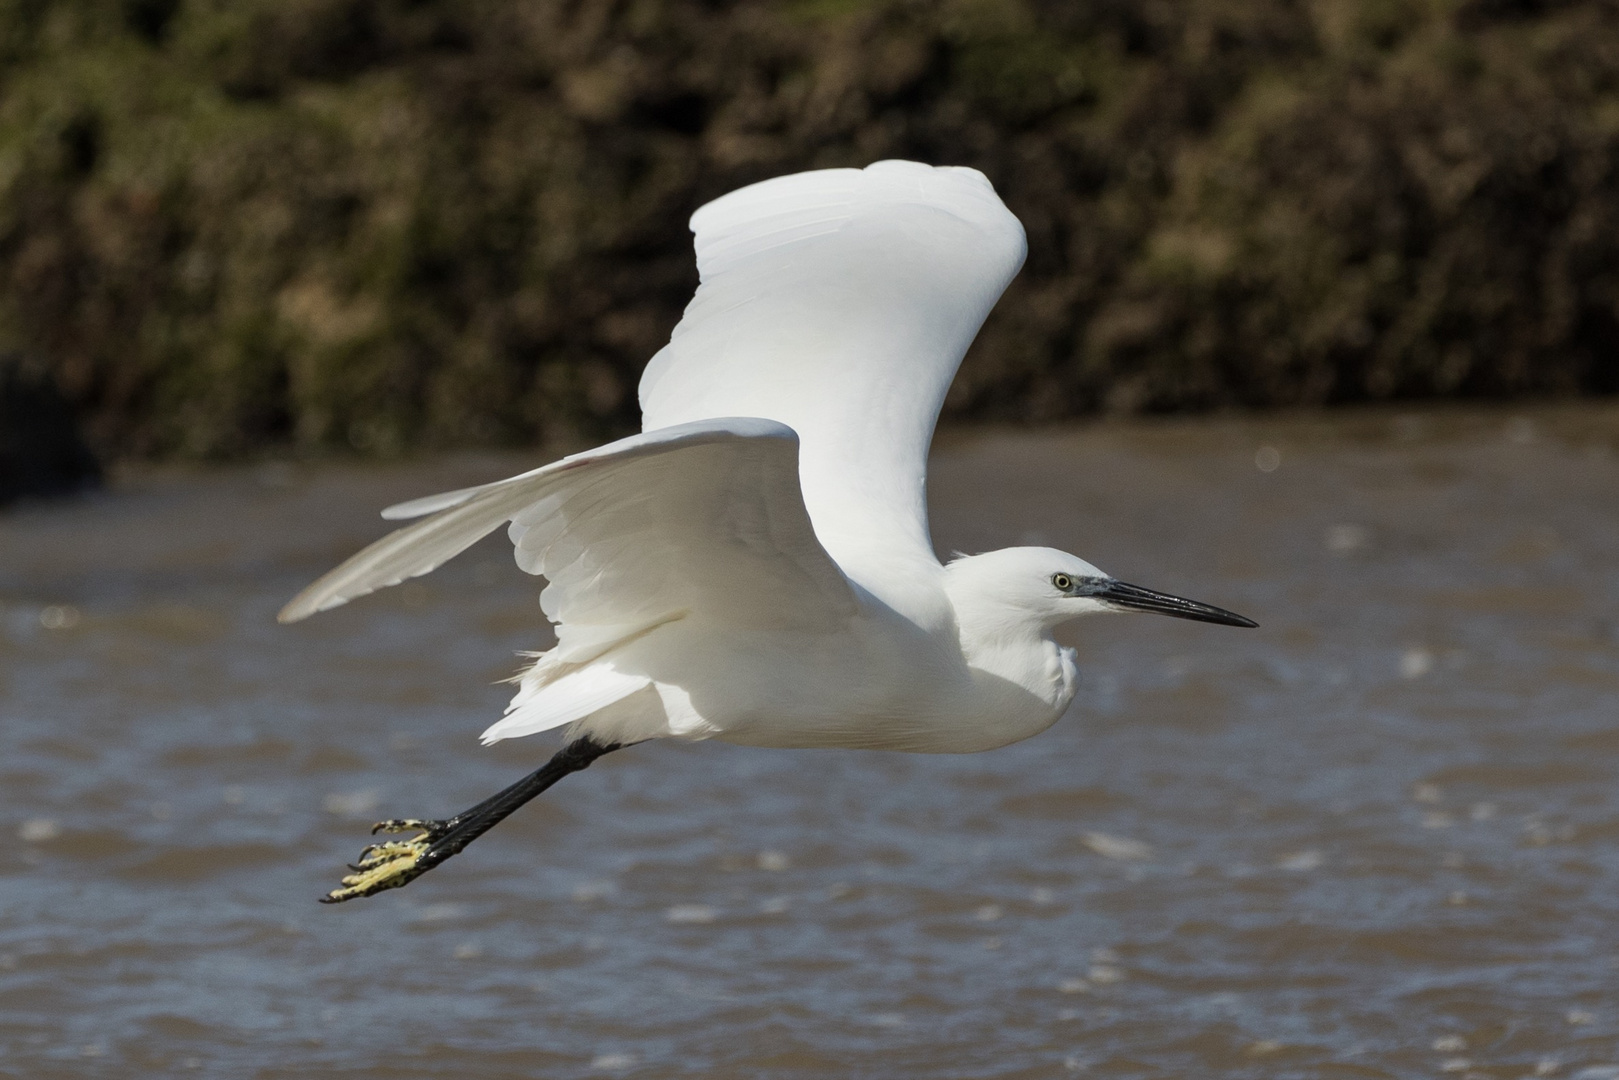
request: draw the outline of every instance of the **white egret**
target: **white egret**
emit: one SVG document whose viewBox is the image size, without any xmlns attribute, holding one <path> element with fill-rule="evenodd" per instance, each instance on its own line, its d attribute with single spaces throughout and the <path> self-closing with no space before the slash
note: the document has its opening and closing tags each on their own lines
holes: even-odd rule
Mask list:
<svg viewBox="0 0 1619 1080">
<path fill-rule="evenodd" d="M 1228 611 L 1124 583 L 1071 554 L 1036 546 L 939 561 L 930 542 L 925 499 L 926 456 L 944 395 L 971 340 L 1025 257 L 1024 231 L 979 171 L 886 160 L 865 168 L 806 172 L 745 187 L 700 208 L 691 219 L 701 284 L 668 344 L 650 362 L 639 386 L 644 432 L 506 480 L 392 506 L 384 518 L 426 518 L 379 540 L 303 591 L 279 616 L 288 623 L 431 570 L 506 523 L 519 567 L 548 580 L 540 605 L 556 626 L 557 644 L 525 670 L 504 718 L 483 733 L 486 743 L 568 726 L 563 749 L 524 780 L 448 821 L 383 821 L 376 830 L 420 834 L 369 846 L 329 902 L 403 885 L 454 854 L 540 791 L 612 750 L 654 738 L 713 739 L 762 747 L 837 747 L 956 753 L 984 751 L 1030 737 L 1054 724 L 1076 694 L 1075 654 L 1052 639 L 1058 625 L 1091 613 L 1139 610 L 1240 627 L 1256 624 Z"/>
</svg>

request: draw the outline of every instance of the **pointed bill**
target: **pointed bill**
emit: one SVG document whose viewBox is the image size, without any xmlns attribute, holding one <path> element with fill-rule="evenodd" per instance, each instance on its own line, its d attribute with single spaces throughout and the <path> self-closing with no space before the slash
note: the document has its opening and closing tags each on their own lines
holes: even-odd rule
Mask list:
<svg viewBox="0 0 1619 1080">
<path fill-rule="evenodd" d="M 1227 610 L 1116 580 L 1109 580 L 1099 589 L 1088 594 L 1095 599 L 1105 602 L 1117 610 L 1151 612 L 1196 621 L 1249 628 L 1258 627 L 1256 622 Z"/>
</svg>

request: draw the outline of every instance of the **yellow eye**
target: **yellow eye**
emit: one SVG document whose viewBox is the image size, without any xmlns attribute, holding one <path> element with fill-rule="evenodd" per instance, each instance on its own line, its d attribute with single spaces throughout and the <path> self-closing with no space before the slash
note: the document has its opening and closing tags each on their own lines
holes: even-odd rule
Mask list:
<svg viewBox="0 0 1619 1080">
<path fill-rule="evenodd" d="M 1060 573 L 1053 576 L 1051 580 L 1054 587 L 1061 591 L 1066 592 L 1072 588 L 1074 584 L 1073 580 L 1069 575 Z"/>
</svg>

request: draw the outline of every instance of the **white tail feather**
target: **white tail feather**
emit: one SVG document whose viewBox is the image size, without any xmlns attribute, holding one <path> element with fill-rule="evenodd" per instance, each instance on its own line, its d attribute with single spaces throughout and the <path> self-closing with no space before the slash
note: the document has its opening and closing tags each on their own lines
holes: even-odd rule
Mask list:
<svg viewBox="0 0 1619 1080">
<path fill-rule="evenodd" d="M 596 664 L 573 671 L 540 686 L 524 685 L 508 707 L 506 716 L 483 733 L 481 739 L 486 746 L 508 738 L 525 736 L 563 726 L 586 717 L 650 685 L 653 681 L 645 676 L 625 674 L 605 664 Z"/>
</svg>

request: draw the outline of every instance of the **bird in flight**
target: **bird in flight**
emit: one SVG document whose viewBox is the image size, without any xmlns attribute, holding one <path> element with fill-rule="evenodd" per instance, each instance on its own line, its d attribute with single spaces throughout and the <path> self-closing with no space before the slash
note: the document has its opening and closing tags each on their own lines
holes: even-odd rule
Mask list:
<svg viewBox="0 0 1619 1080">
<path fill-rule="evenodd" d="M 740 189 L 701 207 L 691 220 L 701 284 L 668 343 L 648 364 L 639 387 L 643 432 L 502 481 L 407 502 L 382 511 L 385 519 L 422 519 L 377 541 L 305 589 L 278 616 L 289 623 L 432 570 L 504 524 L 522 570 L 548 579 L 539 601 L 558 642 L 523 671 L 505 717 L 482 733 L 485 744 L 565 727 L 564 746 L 535 773 L 449 820 L 384 820 L 372 832 L 417 835 L 371 844 L 325 901 L 339 902 L 404 885 L 454 855 L 532 797 L 607 753 L 655 738 L 716 739 L 765 748 L 858 748 L 949 753 L 988 751 L 1041 733 L 1061 716 L 1076 693 L 1076 655 L 1053 640 L 1056 627 L 1090 613 L 1138 611 L 1247 628 L 1257 624 L 1231 612 L 1123 582 L 1071 554 L 1041 546 L 1012 548 L 939 562 L 929 536 L 925 492 L 928 447 L 945 394 L 973 337 L 1026 256 L 1025 232 L 981 172 L 883 160 L 864 169 L 829 169 L 781 177 Z"/>
</svg>

